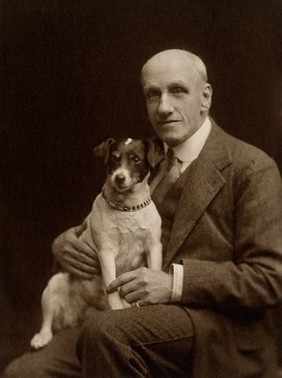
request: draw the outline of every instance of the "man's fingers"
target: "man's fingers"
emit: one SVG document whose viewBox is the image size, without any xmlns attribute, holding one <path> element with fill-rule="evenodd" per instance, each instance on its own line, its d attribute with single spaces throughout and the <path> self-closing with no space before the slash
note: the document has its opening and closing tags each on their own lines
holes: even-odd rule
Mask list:
<svg viewBox="0 0 282 378">
<path fill-rule="evenodd" d="M 70 268 L 74 268 L 81 272 L 93 275 L 97 274 L 99 271 L 100 270 L 96 267 L 92 265 L 85 264 L 85 263 L 76 259 L 69 255 L 67 255 L 64 257 L 64 261 L 62 263 L 63 265 L 66 264 L 66 267 Z"/>
<path fill-rule="evenodd" d="M 94 260 L 98 260 L 98 257 L 96 251 L 83 241 L 77 238 L 72 241 L 72 250 L 69 252 L 76 250 L 74 251 L 78 251 L 84 255 Z"/>
<path fill-rule="evenodd" d="M 93 274 L 86 273 L 80 270 L 79 270 L 72 266 L 69 266 L 69 267 L 68 271 L 73 274 L 77 277 L 82 278 L 80 279 L 91 280 L 93 278 Z"/>
<path fill-rule="evenodd" d="M 131 292 L 127 294 L 123 297 L 128 303 L 132 304 L 138 301 L 139 302 L 140 302 L 140 298 L 143 298 L 144 300 L 144 293 L 141 291 L 138 290 Z"/>
<path fill-rule="evenodd" d="M 128 283 L 129 282 L 134 280 L 136 276 L 135 273 L 135 271 L 131 271 L 120 275 L 120 276 L 109 284 L 106 289 L 108 294 L 109 294 L 115 291 L 122 285 L 124 285 Z"/>
<path fill-rule="evenodd" d="M 120 286 L 119 288 L 119 292 L 121 297 L 126 299 L 130 293 L 136 292 L 138 289 L 138 285 L 136 281 L 137 280 L 133 280 L 129 282 Z"/>
<path fill-rule="evenodd" d="M 87 226 L 86 220 L 80 226 L 71 228 L 57 237 L 52 244 L 52 250 L 55 258 L 64 269 L 78 275 L 83 278 L 90 279 L 89 275 L 93 276 L 94 275 L 100 274 L 101 271 L 98 257 L 96 251 L 83 241 L 79 237 L 84 230 Z"/>
<path fill-rule="evenodd" d="M 72 250 L 69 254 L 69 256 L 81 263 L 85 265 L 91 266 L 97 268 L 100 266 L 98 260 L 92 257 L 90 257 L 82 252 L 77 252 L 76 250 Z M 67 258 L 67 255 L 66 256 Z"/>
<path fill-rule="evenodd" d="M 143 300 L 138 299 L 135 301 L 130 302 L 132 308 L 136 307 L 140 308 L 148 305 L 150 303 L 147 303 L 147 302 Z"/>
<path fill-rule="evenodd" d="M 137 302 L 139 306 L 143 306 L 151 304 L 162 303 L 167 303 L 170 301 L 173 282 L 172 281 L 172 276 L 167 273 L 146 268 L 139 268 L 132 272 L 126 273 L 120 276 L 109 285 L 107 289 L 108 293 L 111 293 L 116 290 L 119 289 L 121 295 L 128 303 L 132 304 Z"/>
</svg>

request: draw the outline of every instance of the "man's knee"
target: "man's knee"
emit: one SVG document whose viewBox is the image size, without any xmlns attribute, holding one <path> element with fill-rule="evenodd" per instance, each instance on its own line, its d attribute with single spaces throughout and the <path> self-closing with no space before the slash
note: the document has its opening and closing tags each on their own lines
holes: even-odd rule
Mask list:
<svg viewBox="0 0 282 378">
<path fill-rule="evenodd" d="M 90 317 L 84 324 L 81 331 L 80 335 L 78 339 L 77 348 L 78 354 L 80 353 L 79 351 L 84 343 L 90 344 L 94 348 L 100 348 L 103 343 L 112 340 L 118 341 L 122 343 L 126 343 L 130 334 L 129 330 L 130 326 L 127 320 L 127 310 L 120 310 L 111 311 L 107 311 L 97 312 Z"/>
<path fill-rule="evenodd" d="M 63 330 L 54 336 L 53 340 L 43 349 L 36 351 L 31 351 L 24 354 L 10 363 L 4 373 L 3 378 L 43 378 L 58 376 L 64 376 L 81 377 L 80 370 L 80 366 L 75 353 L 75 345 L 80 329 L 76 328 Z"/>
<path fill-rule="evenodd" d="M 89 338 L 95 342 L 95 340 L 100 340 L 107 335 L 116 334 L 117 332 L 117 326 L 119 315 L 119 311 L 103 311 L 101 312 L 95 312 L 84 324 L 81 331 L 79 339 L 83 338 L 81 339 Z"/>
<path fill-rule="evenodd" d="M 3 375 L 2 373 L 2 378 L 15 378 L 21 376 L 19 375 L 20 373 L 19 368 L 17 367 L 14 361 L 8 365 L 4 371 Z"/>
<path fill-rule="evenodd" d="M 35 378 L 40 376 L 43 377 L 47 376 L 47 371 L 44 370 L 48 365 L 48 361 L 42 361 L 36 358 L 36 352 L 29 352 L 16 359 L 9 364 L 4 371 L 2 378 Z"/>
</svg>

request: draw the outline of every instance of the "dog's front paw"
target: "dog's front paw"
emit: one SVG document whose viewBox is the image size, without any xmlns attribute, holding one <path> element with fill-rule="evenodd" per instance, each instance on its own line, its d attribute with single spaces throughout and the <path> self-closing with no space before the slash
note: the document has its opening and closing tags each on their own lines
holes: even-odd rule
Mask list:
<svg viewBox="0 0 282 378">
<path fill-rule="evenodd" d="M 111 309 L 114 310 L 122 309 L 124 308 L 122 303 L 117 301 L 111 301 L 110 304 Z"/>
<path fill-rule="evenodd" d="M 111 309 L 114 310 L 129 308 L 132 306 L 125 300 L 121 298 L 119 300 L 115 300 L 109 301 Z"/>
<path fill-rule="evenodd" d="M 113 310 L 123 309 L 124 307 L 122 300 L 122 298 L 120 297 L 118 292 L 117 291 L 108 295 L 108 301 L 111 308 Z"/>
<path fill-rule="evenodd" d="M 33 336 L 30 343 L 31 347 L 37 350 L 42 348 L 44 347 L 52 340 L 53 336 L 52 332 L 50 331 L 41 331 Z"/>
</svg>

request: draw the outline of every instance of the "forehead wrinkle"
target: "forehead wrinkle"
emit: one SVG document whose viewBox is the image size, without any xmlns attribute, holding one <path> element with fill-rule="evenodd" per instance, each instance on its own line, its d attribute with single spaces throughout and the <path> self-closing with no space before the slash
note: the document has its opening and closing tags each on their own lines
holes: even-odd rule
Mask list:
<svg viewBox="0 0 282 378">
<path fill-rule="evenodd" d="M 179 74 L 179 76 L 177 77 L 173 75 L 165 75 L 159 74 L 161 75 L 155 75 L 153 79 L 145 80 L 146 82 L 144 85 L 144 90 L 154 88 L 158 88 L 163 85 L 169 86 L 178 85 L 182 86 L 186 86 L 188 85 L 187 80 L 188 79 Z"/>
<path fill-rule="evenodd" d="M 189 86 L 193 82 L 202 82 L 201 77 L 197 74 L 193 68 L 194 74 L 192 74 L 191 70 L 183 67 L 176 68 L 172 68 L 168 67 L 169 68 L 160 69 L 157 67 L 153 67 L 150 71 L 143 74 L 142 81 L 143 90 L 154 88 L 160 88 L 165 86 L 178 85 L 185 86 L 185 87 Z"/>
</svg>

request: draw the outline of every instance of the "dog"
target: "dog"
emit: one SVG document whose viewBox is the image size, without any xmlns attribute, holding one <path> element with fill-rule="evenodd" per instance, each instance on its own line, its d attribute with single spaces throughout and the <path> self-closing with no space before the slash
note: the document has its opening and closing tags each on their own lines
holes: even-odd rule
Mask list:
<svg viewBox="0 0 282 378">
<path fill-rule="evenodd" d="M 31 340 L 31 347 L 37 350 L 47 345 L 53 337 L 53 332 L 64 328 L 77 326 L 85 320 L 91 310 L 122 309 L 130 306 L 125 299 L 121 298 L 118 291 L 107 295 L 105 288 L 121 274 L 145 266 L 160 271 L 162 267 L 161 220 L 155 205 L 151 200 L 148 179 L 151 171 L 162 160 L 163 155 L 159 147 L 150 140 L 146 141 L 129 138 L 118 141 L 111 138 L 94 148 L 94 156 L 102 158 L 107 168 L 107 178 L 101 192 L 96 198 L 93 204 L 92 210 L 86 219 L 87 226 L 80 237 L 98 254 L 102 275 L 94 276 L 92 280 L 83 280 L 67 272 L 60 272 L 52 276 L 43 292 L 41 300 L 42 308 L 42 324 L 39 333 L 35 334 Z"/>
</svg>

